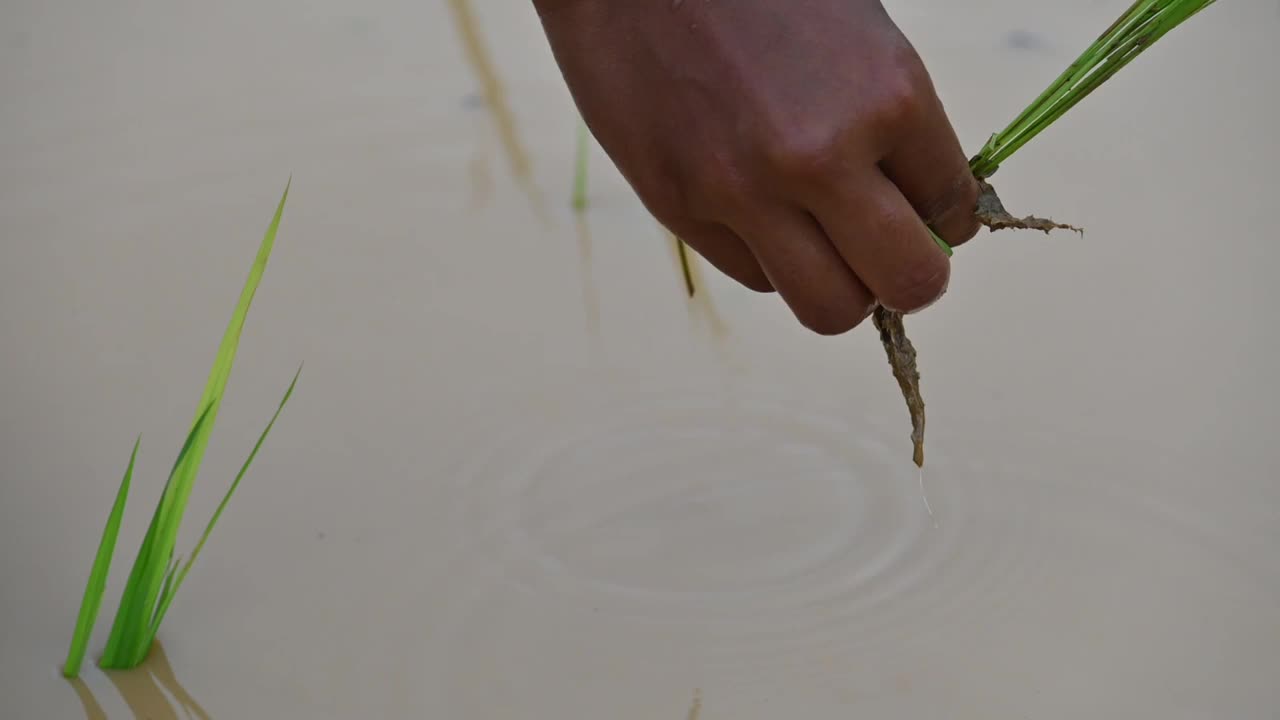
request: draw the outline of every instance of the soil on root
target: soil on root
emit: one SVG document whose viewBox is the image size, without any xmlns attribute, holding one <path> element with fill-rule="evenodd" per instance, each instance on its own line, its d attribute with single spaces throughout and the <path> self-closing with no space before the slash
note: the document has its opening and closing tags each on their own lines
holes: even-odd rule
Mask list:
<svg viewBox="0 0 1280 720">
<path fill-rule="evenodd" d="M 924 457 L 925 406 L 921 392 L 916 350 L 906 334 L 903 314 L 878 305 L 873 314 L 873 321 L 878 331 L 894 376 L 898 383 L 906 403 L 912 425 L 913 461 L 919 467 L 923 467 Z M 979 177 L 980 194 L 974 213 L 981 223 L 992 231 L 1007 229 L 1037 230 L 1047 233 L 1057 229 L 1071 230 L 1083 235 L 1083 229 L 1035 216 L 1017 218 L 1008 213 L 992 186 Z"/>
</svg>

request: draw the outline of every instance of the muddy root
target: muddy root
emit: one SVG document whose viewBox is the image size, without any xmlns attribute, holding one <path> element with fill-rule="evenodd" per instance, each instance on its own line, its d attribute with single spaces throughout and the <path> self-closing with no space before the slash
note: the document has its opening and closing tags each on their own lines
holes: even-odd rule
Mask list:
<svg viewBox="0 0 1280 720">
<path fill-rule="evenodd" d="M 909 412 L 912 426 L 913 460 L 918 467 L 923 467 L 924 459 L 925 407 L 920 390 L 920 379 L 916 359 L 917 355 L 914 346 L 906 336 L 902 314 L 878 306 L 873 313 L 873 322 L 879 333 L 895 378 L 901 390 Z"/>
<path fill-rule="evenodd" d="M 1042 231 L 1047 234 L 1056 229 L 1071 230 L 1083 236 L 1083 229 L 1073 226 L 1034 216 L 1019 218 L 1012 216 L 1004 207 L 994 188 L 984 180 L 979 179 L 980 194 L 975 214 L 981 223 L 992 231 L 1007 229 L 1021 229 Z"/>
<path fill-rule="evenodd" d="M 905 332 L 903 314 L 878 306 L 873 313 L 873 321 L 878 331 L 891 367 L 907 405 L 912 425 L 913 461 L 919 468 L 924 466 L 925 405 L 921 393 L 916 351 Z M 1047 234 L 1054 230 L 1071 230 L 1083 236 L 1083 229 L 1036 216 L 1016 218 L 1005 209 L 994 188 L 984 180 L 978 178 L 980 193 L 975 214 L 981 223 L 992 231 L 1008 229 L 1038 230 Z"/>
</svg>

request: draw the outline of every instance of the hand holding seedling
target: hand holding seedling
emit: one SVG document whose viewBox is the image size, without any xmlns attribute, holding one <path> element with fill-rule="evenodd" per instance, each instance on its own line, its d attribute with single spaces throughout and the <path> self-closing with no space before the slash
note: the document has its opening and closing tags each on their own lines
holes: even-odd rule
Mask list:
<svg viewBox="0 0 1280 720">
<path fill-rule="evenodd" d="M 695 0 L 630 4 L 600 0 L 534 0 L 565 78 L 588 125 L 655 216 L 727 274 L 755 290 L 778 290 L 805 326 L 827 335 L 846 332 L 871 314 L 912 419 L 913 462 L 923 467 L 925 414 L 914 346 L 906 336 L 903 315 L 936 301 L 946 288 L 951 247 L 971 239 L 978 229 L 1080 230 L 1045 218 L 1011 216 L 988 181 L 1011 156 L 1169 32 L 1216 0 L 1137 0 L 1009 124 L 994 135 L 967 164 L 921 61 L 876 0 L 739 0 L 729 3 Z M 584 177 L 580 160 L 575 202 L 581 206 Z"/>
<path fill-rule="evenodd" d="M 974 236 L 980 226 L 973 212 L 980 188 L 921 60 L 877 0 L 736 0 L 730 3 L 704 1 L 534 0 L 564 77 L 592 133 L 655 217 L 721 271 L 758 292 L 777 291 L 803 325 L 821 334 L 841 334 L 860 324 L 878 304 L 903 312 L 917 311 L 940 298 L 949 279 L 949 257 L 929 233 L 930 225 L 946 242 L 957 246 Z"/>
</svg>

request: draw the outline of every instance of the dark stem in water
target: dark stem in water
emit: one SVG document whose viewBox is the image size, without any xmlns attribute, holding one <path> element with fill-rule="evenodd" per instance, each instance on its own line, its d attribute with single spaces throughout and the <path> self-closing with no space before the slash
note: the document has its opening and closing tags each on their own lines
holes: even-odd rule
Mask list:
<svg viewBox="0 0 1280 720">
<path fill-rule="evenodd" d="M 912 424 L 913 460 L 918 467 L 923 467 L 924 457 L 925 406 L 920 390 L 920 378 L 916 361 L 916 350 L 906 335 L 902 314 L 878 305 L 873 314 L 873 321 L 879 333 L 895 378 L 906 401 Z"/>
<path fill-rule="evenodd" d="M 687 248 L 683 240 L 677 238 L 675 239 L 680 264 L 688 295 L 691 298 L 695 296 L 696 290 L 689 261 Z"/>
</svg>

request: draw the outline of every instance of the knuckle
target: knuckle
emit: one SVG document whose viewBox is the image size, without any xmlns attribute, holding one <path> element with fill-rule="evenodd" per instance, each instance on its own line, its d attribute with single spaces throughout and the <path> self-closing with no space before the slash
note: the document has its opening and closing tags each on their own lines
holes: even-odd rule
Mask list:
<svg viewBox="0 0 1280 720">
<path fill-rule="evenodd" d="M 682 222 L 693 215 L 696 193 L 696 179 L 681 163 L 660 157 L 645 159 L 632 157 L 626 163 L 619 163 L 619 167 L 628 183 L 645 208 L 661 223 Z"/>
<path fill-rule="evenodd" d="M 861 308 L 844 304 L 825 302 L 808 305 L 796 310 L 796 317 L 804 327 L 817 334 L 825 336 L 837 336 L 848 332 L 860 325 L 870 314 L 870 308 Z"/>
<path fill-rule="evenodd" d="M 886 306 L 899 312 L 909 313 L 918 311 L 932 304 L 944 294 L 948 286 L 950 265 L 946 258 L 939 253 L 938 257 L 917 261 L 907 266 L 900 272 L 893 276 L 882 298 Z"/>
<path fill-rule="evenodd" d="M 668 227 L 690 216 L 689 195 L 682 183 L 641 180 L 633 183 L 636 194 L 649 212 L 657 220 Z"/>
<path fill-rule="evenodd" d="M 707 150 L 687 172 L 690 179 L 689 202 L 691 215 L 697 210 L 710 211 L 712 215 L 718 216 L 750 205 L 753 189 L 747 178 L 742 172 L 737 161 L 724 152 Z"/>
<path fill-rule="evenodd" d="M 893 128 L 911 122 L 925 113 L 928 106 L 929 83 L 922 66 L 917 60 L 903 60 L 885 71 L 877 83 L 877 89 L 869 111 L 871 122 L 878 127 Z"/>
<path fill-rule="evenodd" d="M 798 123 L 787 123 L 775 129 L 764 145 L 767 163 L 770 169 L 786 177 L 802 180 L 819 180 L 831 177 L 837 172 L 841 162 L 839 134 L 823 127 Z"/>
<path fill-rule="evenodd" d="M 752 204 L 753 191 L 749 184 L 739 176 L 730 172 L 723 172 L 714 175 L 699 183 L 697 193 L 700 206 L 704 206 L 719 215 L 726 214 L 737 214 L 737 210 L 748 207 Z"/>
</svg>

